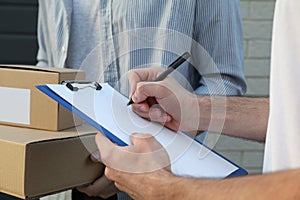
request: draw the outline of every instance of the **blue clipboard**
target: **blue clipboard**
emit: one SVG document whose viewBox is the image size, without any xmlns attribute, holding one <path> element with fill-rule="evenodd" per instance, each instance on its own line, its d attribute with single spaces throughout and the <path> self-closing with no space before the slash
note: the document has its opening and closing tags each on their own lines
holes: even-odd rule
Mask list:
<svg viewBox="0 0 300 200">
<path fill-rule="evenodd" d="M 83 120 L 105 135 L 113 142 L 121 146 L 127 146 L 127 144 L 119 138 L 117 137 L 98 123 L 94 120 L 88 116 L 72 105 L 60 96 L 53 91 L 46 85 L 40 85 L 35 87 L 39 88 L 38 89 L 50 97 L 61 105 L 63 106 Z M 209 149 L 220 157 L 221 157 L 225 160 L 226 160 L 237 168 L 237 169 L 227 176 L 226 175 L 227 178 L 232 177 L 247 175 L 248 173 L 247 171 L 218 153 L 211 149 L 207 147 Z M 196 140 L 199 143 L 203 145 L 203 144 Z"/>
</svg>

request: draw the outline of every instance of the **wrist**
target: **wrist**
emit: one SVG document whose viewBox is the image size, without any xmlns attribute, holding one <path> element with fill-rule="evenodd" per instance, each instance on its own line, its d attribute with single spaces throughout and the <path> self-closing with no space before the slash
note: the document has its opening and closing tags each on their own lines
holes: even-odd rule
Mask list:
<svg viewBox="0 0 300 200">
<path fill-rule="evenodd" d="M 180 119 L 182 123 L 180 129 L 182 131 L 188 132 L 188 134 L 194 137 L 197 133 L 199 129 L 200 124 L 201 108 L 199 104 L 199 100 L 201 101 L 203 100 L 199 99 L 198 95 L 192 94 L 194 93 L 184 94 L 184 100 L 183 100 L 181 105 L 183 105 L 180 110 L 180 114 L 178 115 L 182 118 Z"/>
<path fill-rule="evenodd" d="M 197 99 L 198 106 L 200 114 L 199 117 L 198 121 L 199 121 L 198 127 L 198 131 L 204 131 L 208 130 L 211 119 L 211 97 L 209 96 L 198 96 Z"/>
</svg>

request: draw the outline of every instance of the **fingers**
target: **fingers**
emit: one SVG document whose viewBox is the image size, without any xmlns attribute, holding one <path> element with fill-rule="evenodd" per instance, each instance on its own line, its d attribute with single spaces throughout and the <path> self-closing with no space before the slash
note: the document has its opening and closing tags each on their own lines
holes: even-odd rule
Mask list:
<svg viewBox="0 0 300 200">
<path fill-rule="evenodd" d="M 139 103 L 146 100 L 147 98 L 151 97 L 155 99 L 157 101 L 168 96 L 172 93 L 176 93 L 176 91 L 181 90 L 179 91 L 184 90 L 175 80 L 169 77 L 162 81 L 155 82 L 140 82 L 136 84 L 135 92 L 133 93 L 132 94 L 132 98 L 135 103 Z"/>
<path fill-rule="evenodd" d="M 130 86 L 130 92 L 129 96 L 130 98 L 135 91 L 136 87 L 136 86 L 138 82 L 144 81 L 143 78 L 144 77 L 140 77 L 143 75 L 141 75 L 135 70 L 130 70 L 128 73 L 128 78 Z"/>
<path fill-rule="evenodd" d="M 140 166 L 140 169 L 144 168 L 144 172 L 152 172 L 157 170 L 162 169 L 170 165 L 170 160 L 168 155 L 166 151 L 162 145 L 156 140 L 154 136 L 147 134 L 145 134 L 135 133 L 131 135 L 131 139 L 132 143 L 135 147 L 135 149 L 143 156 L 138 158 L 135 163 L 136 163 L 136 166 Z"/>
<path fill-rule="evenodd" d="M 126 182 L 125 184 L 120 184 L 122 183 L 115 182 L 115 186 L 121 191 L 125 192 L 127 194 L 133 199 L 142 199 L 142 198 L 136 195 L 135 187 L 133 190 L 132 188 L 134 187 L 127 186 Z"/>
<path fill-rule="evenodd" d="M 167 113 L 157 104 L 156 104 L 150 108 L 149 109 L 149 105 L 145 102 L 141 102 L 143 103 L 133 104 L 132 106 L 132 110 L 140 116 L 151 121 L 158 122 L 164 124 L 171 121 L 172 120 L 172 116 Z"/>
<path fill-rule="evenodd" d="M 164 98 L 165 96 L 169 94 L 170 91 L 159 82 L 141 82 L 137 84 L 136 89 L 132 96 L 132 100 L 136 103 L 139 103 L 145 101 L 148 97 L 152 97 L 156 99 Z"/>
<path fill-rule="evenodd" d="M 138 69 L 130 70 L 128 73 L 128 78 L 130 86 L 130 98 L 135 91 L 136 87 L 136 86 L 138 82 L 148 81 L 152 81 L 156 79 L 156 77 L 164 70 L 160 67 L 150 67 L 152 68 L 142 69 Z"/>
<path fill-rule="evenodd" d="M 133 133 L 131 136 L 131 141 L 133 145 L 142 146 L 144 147 L 145 145 L 148 146 L 149 139 L 150 140 L 152 140 L 150 139 L 154 137 L 153 136 L 149 134 L 145 134 Z M 141 153 L 143 153 L 142 151 Z"/>
<path fill-rule="evenodd" d="M 96 136 L 96 142 L 100 152 L 101 158 L 101 159 L 106 166 L 121 171 L 130 171 L 135 170 L 134 166 L 131 167 L 131 164 L 134 163 L 135 158 L 135 154 L 133 153 L 135 149 L 135 146 L 127 146 L 123 147 L 117 146 L 111 142 L 107 137 L 100 133 L 99 132 Z M 123 160 L 127 162 L 119 162 Z"/>
<path fill-rule="evenodd" d="M 107 198 L 113 195 L 118 191 L 113 182 L 107 179 L 107 177 L 103 175 L 103 176 L 98 179 L 90 185 L 88 186 L 81 187 L 77 187 L 77 189 L 81 192 L 86 194 L 91 197 L 94 196 L 94 197 L 99 196 L 103 198 Z"/>
<path fill-rule="evenodd" d="M 145 117 L 145 119 L 148 115 L 150 109 L 148 103 L 146 102 L 140 102 L 142 103 L 138 103 L 132 104 L 132 110 L 137 113 L 143 117 Z M 145 116 L 142 114 L 146 114 Z"/>
<path fill-rule="evenodd" d="M 99 151 L 94 151 L 96 152 L 91 153 L 90 158 L 92 161 L 96 163 L 101 162 L 101 159 Z"/>
<path fill-rule="evenodd" d="M 109 167 L 106 167 L 104 173 L 106 177 L 110 180 L 114 182 L 117 180 L 121 182 L 122 182 L 127 178 L 128 174 L 129 173 L 119 171 Z"/>
<path fill-rule="evenodd" d="M 130 174 L 123 172 L 118 171 L 108 167 L 105 170 L 105 175 L 111 180 L 113 180 L 116 187 L 118 189 L 121 191 L 125 192 L 129 195 L 134 199 L 142 199 L 137 197 L 135 193 L 138 188 L 136 185 L 136 184 L 140 184 L 140 180 L 136 178 L 136 175 L 134 174 Z"/>
<path fill-rule="evenodd" d="M 112 162 L 115 162 L 115 159 L 110 156 L 112 154 L 116 147 L 106 136 L 101 133 L 98 133 L 95 138 L 97 146 L 100 152 L 101 161 L 106 165 L 111 165 Z M 118 159 L 117 157 L 116 159 Z"/>
<path fill-rule="evenodd" d="M 149 134 L 133 133 L 131 136 L 131 141 L 134 146 L 136 146 L 139 151 L 139 153 L 154 153 L 155 151 L 163 149 L 162 145 L 151 135 Z M 155 156 L 155 154 L 152 155 Z"/>
<path fill-rule="evenodd" d="M 163 110 L 159 105 L 154 105 L 156 106 L 152 106 L 149 111 L 149 116 L 151 121 L 153 121 L 158 122 L 163 124 L 167 122 L 170 122 L 172 119 L 172 117 Z"/>
<path fill-rule="evenodd" d="M 146 135 L 136 135 L 136 134 L 132 136 L 132 145 L 123 147 L 116 146 L 108 139 L 100 133 L 96 137 L 96 142 L 98 146 L 101 156 L 102 162 L 108 167 L 120 171 L 130 173 L 142 173 L 154 171 L 163 168 L 170 164 L 169 159 L 167 154 L 164 149 L 159 142 L 155 140 L 152 136 Z M 120 162 L 121 159 L 125 162 Z"/>
</svg>

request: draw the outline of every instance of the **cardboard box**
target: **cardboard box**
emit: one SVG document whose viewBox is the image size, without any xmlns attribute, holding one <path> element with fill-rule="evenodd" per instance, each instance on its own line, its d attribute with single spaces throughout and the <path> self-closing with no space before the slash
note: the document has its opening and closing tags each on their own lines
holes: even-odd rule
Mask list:
<svg viewBox="0 0 300 200">
<path fill-rule="evenodd" d="M 92 162 L 89 157 L 90 153 L 97 150 L 95 139 L 96 130 L 86 125 L 82 125 L 74 128 L 59 132 L 50 132 L 46 131 L 8 126 L 0 126 L 0 192 L 4 193 L 24 199 L 38 197 L 72 188 L 76 186 L 87 184 L 92 182 L 102 174 L 104 168 L 102 164 Z"/>
<path fill-rule="evenodd" d="M 45 95 L 36 88 L 37 85 L 50 84 L 58 84 L 65 80 L 84 80 L 84 72 L 76 70 L 60 68 L 51 68 L 31 66 L 0 65 L 0 124 L 11 125 L 32 128 L 56 131 L 73 127 L 77 124 L 81 124 L 79 119 L 73 116 L 73 114 Z"/>
</svg>

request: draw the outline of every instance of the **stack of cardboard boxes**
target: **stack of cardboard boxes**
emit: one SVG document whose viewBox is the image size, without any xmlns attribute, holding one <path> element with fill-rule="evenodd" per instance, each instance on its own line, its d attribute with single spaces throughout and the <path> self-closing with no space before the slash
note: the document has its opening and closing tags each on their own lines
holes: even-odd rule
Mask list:
<svg viewBox="0 0 300 200">
<path fill-rule="evenodd" d="M 36 88 L 37 85 L 54 84 L 58 84 L 65 80 L 84 80 L 84 72 L 75 70 L 55 68 L 41 68 L 34 66 L 0 66 L 0 125 L 0 169 L 0 192 L 15 196 L 24 199 L 37 197 L 65 190 L 81 185 L 90 183 L 98 177 L 103 171 L 103 165 L 92 163 L 89 158 L 90 153 L 97 150 L 94 138 L 97 131 L 89 126 L 85 125 L 69 111 L 64 108 Z"/>
</svg>

